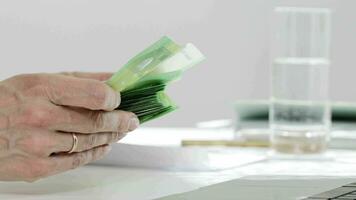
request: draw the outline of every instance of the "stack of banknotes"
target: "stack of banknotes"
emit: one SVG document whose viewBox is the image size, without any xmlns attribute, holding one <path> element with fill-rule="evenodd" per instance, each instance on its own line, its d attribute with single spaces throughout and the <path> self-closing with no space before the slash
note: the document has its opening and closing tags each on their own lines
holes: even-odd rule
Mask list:
<svg viewBox="0 0 356 200">
<path fill-rule="evenodd" d="M 166 85 L 173 81 L 177 80 L 182 76 L 183 72 L 204 60 L 204 56 L 194 45 L 189 43 L 183 46 L 176 43 L 169 38 L 165 36 L 141 52 L 131 59 L 116 73 L 107 81 L 107 84 L 117 91 L 121 93 L 121 103 L 118 109 L 132 112 L 137 115 L 141 123 L 143 123 L 162 116 L 177 109 L 176 104 L 169 98 L 165 92 Z"/>
</svg>

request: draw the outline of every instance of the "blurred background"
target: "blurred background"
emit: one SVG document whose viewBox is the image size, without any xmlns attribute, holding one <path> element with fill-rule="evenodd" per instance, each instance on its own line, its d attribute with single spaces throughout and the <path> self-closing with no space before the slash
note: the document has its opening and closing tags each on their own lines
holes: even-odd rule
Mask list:
<svg viewBox="0 0 356 200">
<path fill-rule="evenodd" d="M 239 99 L 264 99 L 269 97 L 269 66 L 270 16 L 275 6 L 327 7 L 333 9 L 331 57 L 331 98 L 335 100 L 347 100 L 356 101 L 356 93 L 353 88 L 356 72 L 354 56 L 356 49 L 356 25 L 353 20 L 356 16 L 355 10 L 356 0 L 206 0 L 99 0 L 0 0 L 0 80 L 16 74 L 23 73 L 70 71 L 115 71 L 138 52 L 164 35 L 168 35 L 179 43 L 193 42 L 206 55 L 207 60 L 186 73 L 182 80 L 170 86 L 169 93 L 181 109 L 161 119 L 150 122 L 145 126 L 178 126 L 189 127 L 200 121 L 234 117 L 233 102 Z"/>
</svg>

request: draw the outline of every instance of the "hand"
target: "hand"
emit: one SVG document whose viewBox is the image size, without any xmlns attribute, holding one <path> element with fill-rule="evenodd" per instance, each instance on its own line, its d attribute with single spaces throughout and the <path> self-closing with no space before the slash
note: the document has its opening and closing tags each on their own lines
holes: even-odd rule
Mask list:
<svg viewBox="0 0 356 200">
<path fill-rule="evenodd" d="M 19 75 L 0 82 L 0 180 L 7 181 L 32 181 L 69 170 L 99 159 L 109 151 L 109 144 L 113 143 L 124 137 L 126 133 L 135 129 L 139 124 L 137 117 L 132 113 L 115 110 L 120 104 L 120 95 L 101 81 L 108 78 L 110 74 L 66 73 L 60 74 L 37 74 Z M 72 148 L 73 142 L 72 132 L 78 136 L 78 146 L 75 152 L 71 154 L 66 153 Z"/>
</svg>

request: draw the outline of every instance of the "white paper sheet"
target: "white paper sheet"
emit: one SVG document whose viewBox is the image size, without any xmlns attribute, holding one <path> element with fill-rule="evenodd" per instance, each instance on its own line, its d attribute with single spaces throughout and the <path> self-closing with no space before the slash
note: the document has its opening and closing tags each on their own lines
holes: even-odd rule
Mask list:
<svg viewBox="0 0 356 200">
<path fill-rule="evenodd" d="M 123 140 L 113 146 L 113 148 L 109 155 L 93 164 L 116 166 L 147 168 L 164 170 L 185 171 L 207 171 L 228 169 L 264 160 L 267 157 L 264 149 L 231 148 L 195 147 L 181 147 L 180 143 L 182 139 L 191 139 L 212 138 L 225 139 L 233 137 L 233 132 L 217 132 L 214 130 L 186 129 L 142 128 L 130 134 Z"/>
<path fill-rule="evenodd" d="M 264 160 L 265 156 L 258 155 L 251 152 L 251 155 L 245 151 L 223 148 L 217 148 L 179 147 L 138 145 L 128 144 L 118 144 L 120 143 L 114 145 L 110 154 L 103 159 L 94 163 L 96 164 L 114 166 L 134 167 L 180 171 L 202 171 L 221 170 L 244 165 Z"/>
</svg>

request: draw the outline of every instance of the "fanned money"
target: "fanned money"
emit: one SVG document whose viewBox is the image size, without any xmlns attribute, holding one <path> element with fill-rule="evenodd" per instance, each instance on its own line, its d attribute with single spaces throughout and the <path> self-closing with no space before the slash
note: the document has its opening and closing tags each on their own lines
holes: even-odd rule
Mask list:
<svg viewBox="0 0 356 200">
<path fill-rule="evenodd" d="M 204 60 L 204 56 L 194 45 L 189 43 L 184 46 L 178 45 L 169 38 L 165 36 L 134 57 L 107 81 L 107 84 L 117 91 L 121 92 L 121 103 L 118 109 L 132 112 L 137 115 L 141 123 L 157 118 L 173 111 L 178 108 L 175 103 L 171 100 L 165 92 L 166 86 L 171 82 L 179 79 L 182 75 L 184 71 Z"/>
</svg>

